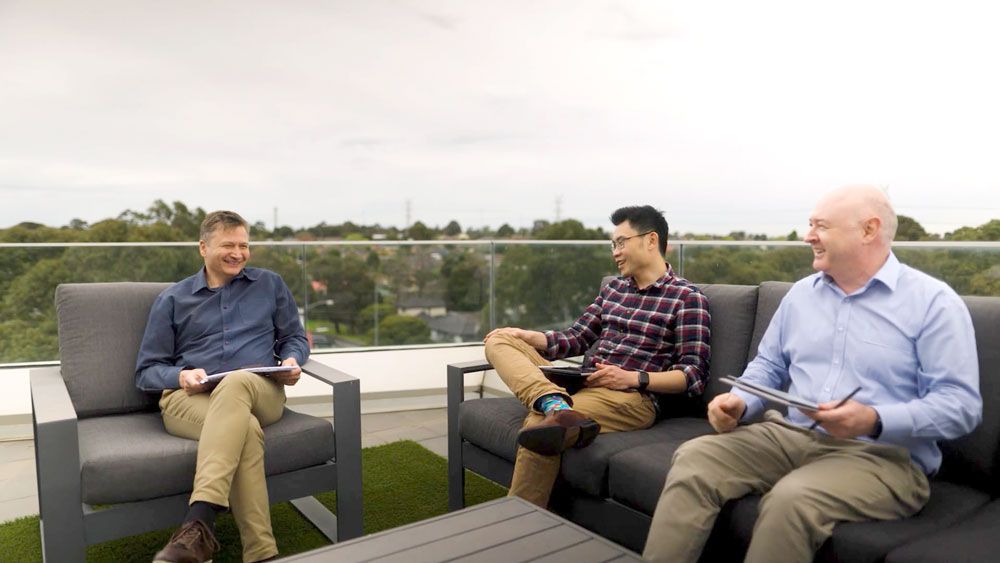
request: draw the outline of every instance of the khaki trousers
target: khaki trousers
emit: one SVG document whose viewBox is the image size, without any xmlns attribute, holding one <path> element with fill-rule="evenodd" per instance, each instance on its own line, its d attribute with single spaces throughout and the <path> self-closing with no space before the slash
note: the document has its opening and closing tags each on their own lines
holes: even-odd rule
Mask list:
<svg viewBox="0 0 1000 563">
<path fill-rule="evenodd" d="M 195 478 L 190 502 L 203 501 L 230 507 L 240 532 L 244 561 L 258 561 L 278 554 L 272 531 L 265 477 L 263 427 L 277 422 L 282 416 L 285 401 L 284 386 L 257 374 L 241 371 L 227 375 L 210 393 L 189 395 L 183 390 L 164 391 L 159 404 L 166 429 L 172 435 L 199 441 Z"/>
<path fill-rule="evenodd" d="M 835 438 L 785 423 L 776 411 L 768 411 L 765 422 L 740 427 L 729 433 L 700 437 L 685 443 L 675 452 L 673 463 L 654 515 L 643 556 L 651 561 L 696 562 L 724 503 L 751 493 L 764 493 L 746 560 L 753 562 L 811 562 L 815 552 L 831 534 L 835 524 L 842 521 L 885 520 L 910 516 L 922 508 L 930 495 L 927 478 L 902 447 Z"/>
<path fill-rule="evenodd" d="M 486 341 L 486 356 L 504 382 L 524 405 L 531 409 L 538 398 L 551 393 L 567 394 L 566 390 L 549 381 L 537 367 L 550 364 L 531 346 L 522 340 L 506 334 L 498 334 Z M 604 388 L 584 388 L 571 396 L 573 409 L 590 417 L 601 425 L 601 433 L 642 429 L 651 426 L 655 420 L 655 408 L 650 397 L 636 392 L 617 391 Z M 517 496 L 542 507 L 547 505 L 561 465 L 561 456 L 546 456 L 518 447 L 509 496 Z M 525 419 L 524 426 L 536 424 L 545 417 L 533 409 Z"/>
</svg>

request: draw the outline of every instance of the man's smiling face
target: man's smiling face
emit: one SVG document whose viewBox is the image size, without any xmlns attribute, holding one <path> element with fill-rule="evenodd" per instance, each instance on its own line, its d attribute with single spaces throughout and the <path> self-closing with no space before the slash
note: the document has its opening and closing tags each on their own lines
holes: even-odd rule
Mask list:
<svg viewBox="0 0 1000 563">
<path fill-rule="evenodd" d="M 225 229 L 220 227 L 213 231 L 207 239 L 199 242 L 200 254 L 204 259 L 206 271 L 206 277 L 211 287 L 225 284 L 241 272 L 250 257 L 249 236 L 246 228 L 239 226 Z"/>
</svg>

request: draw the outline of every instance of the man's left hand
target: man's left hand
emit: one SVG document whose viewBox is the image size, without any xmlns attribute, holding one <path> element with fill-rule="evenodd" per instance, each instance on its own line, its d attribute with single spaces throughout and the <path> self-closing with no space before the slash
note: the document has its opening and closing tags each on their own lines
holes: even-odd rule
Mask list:
<svg viewBox="0 0 1000 563">
<path fill-rule="evenodd" d="M 293 366 L 295 369 L 285 372 L 276 372 L 271 374 L 273 379 L 277 382 L 289 386 L 294 385 L 299 381 L 301 374 L 301 369 L 298 364 L 297 360 L 293 357 L 289 357 L 282 361 L 280 365 L 285 366 Z"/>
<path fill-rule="evenodd" d="M 832 436 L 846 439 L 870 435 L 874 431 L 877 419 L 877 413 L 874 408 L 853 400 L 850 400 L 838 408 L 839 401 L 833 401 L 819 404 L 819 411 L 814 412 L 802 410 L 803 414 L 816 421 Z"/>
<path fill-rule="evenodd" d="M 617 366 L 608 364 L 594 363 L 596 370 L 587 377 L 585 384 L 588 387 L 605 387 L 614 390 L 626 390 L 638 387 L 638 372 L 627 371 Z"/>
</svg>

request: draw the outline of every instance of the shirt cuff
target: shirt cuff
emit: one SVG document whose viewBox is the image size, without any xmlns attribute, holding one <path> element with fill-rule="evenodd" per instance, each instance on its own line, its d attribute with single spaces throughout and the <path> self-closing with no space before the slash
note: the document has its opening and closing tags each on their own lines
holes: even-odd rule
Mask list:
<svg viewBox="0 0 1000 563">
<path fill-rule="evenodd" d="M 759 415 L 763 412 L 764 402 L 758 397 L 754 395 L 738 389 L 732 389 L 730 392 L 744 400 L 746 406 L 745 410 L 740 420 L 740 422 L 751 420 Z"/>
<path fill-rule="evenodd" d="M 914 424 L 912 416 L 906 404 L 891 404 L 887 405 L 872 406 L 874 407 L 882 421 L 882 431 L 878 439 L 879 442 L 898 443 L 903 443 L 911 437 Z"/>
<path fill-rule="evenodd" d="M 542 355 L 548 359 L 551 359 L 555 357 L 558 351 L 558 343 L 555 337 L 555 331 L 548 330 L 543 332 L 546 339 L 546 349 Z"/>
</svg>

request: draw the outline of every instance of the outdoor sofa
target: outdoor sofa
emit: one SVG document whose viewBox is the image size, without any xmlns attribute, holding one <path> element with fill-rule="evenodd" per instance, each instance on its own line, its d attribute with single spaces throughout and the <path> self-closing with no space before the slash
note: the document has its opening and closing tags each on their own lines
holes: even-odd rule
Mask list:
<svg viewBox="0 0 1000 563">
<path fill-rule="evenodd" d="M 780 301 L 792 284 L 768 281 L 758 286 L 700 285 L 709 300 L 712 319 L 712 357 L 709 382 L 703 397 L 665 396 L 661 402 L 665 417 L 648 430 L 603 434 L 588 448 L 565 451 L 561 473 L 549 508 L 610 539 L 641 553 L 652 516 L 676 448 L 686 440 L 713 432 L 705 417 L 705 405 L 716 395 L 729 389 L 717 380 L 724 375 L 739 375 L 756 353 L 757 347 Z M 1000 297 L 964 297 L 975 325 L 984 409 L 983 423 L 971 434 L 960 439 L 941 443 L 944 457 L 940 472 L 931 479 L 931 497 L 924 510 L 904 520 L 840 524 L 815 556 L 817 561 L 951 561 L 996 559 L 1000 553 L 1000 456 L 998 450 L 1000 427 Z M 464 374 L 491 369 L 485 361 L 448 365 L 449 499 L 451 510 L 463 506 L 464 468 L 509 486 L 515 453 L 516 437 L 527 411 L 514 397 L 465 399 Z M 702 561 L 735 561 L 743 559 L 758 512 L 759 496 L 753 495 L 726 504 L 706 546 Z"/>
</svg>

